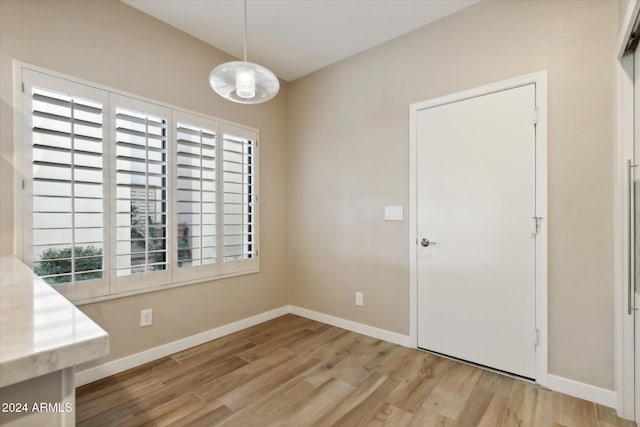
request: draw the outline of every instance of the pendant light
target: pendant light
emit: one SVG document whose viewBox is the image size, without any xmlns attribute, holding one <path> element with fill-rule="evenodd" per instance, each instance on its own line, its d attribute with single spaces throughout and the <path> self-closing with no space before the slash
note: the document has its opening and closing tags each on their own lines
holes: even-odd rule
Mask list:
<svg viewBox="0 0 640 427">
<path fill-rule="evenodd" d="M 280 85 L 277 76 L 265 67 L 247 61 L 247 0 L 244 0 L 244 54 L 243 61 L 236 61 L 224 63 L 218 66 L 212 70 L 209 76 L 209 82 L 214 91 L 224 98 L 234 102 L 246 104 L 256 104 L 265 102 L 270 100 L 278 93 Z"/>
</svg>

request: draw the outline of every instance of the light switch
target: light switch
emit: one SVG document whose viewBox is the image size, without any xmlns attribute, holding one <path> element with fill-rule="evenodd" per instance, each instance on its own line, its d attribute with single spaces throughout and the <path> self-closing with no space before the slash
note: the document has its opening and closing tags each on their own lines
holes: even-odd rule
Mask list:
<svg viewBox="0 0 640 427">
<path fill-rule="evenodd" d="M 385 220 L 399 221 L 403 220 L 403 207 L 401 206 L 385 206 Z"/>
</svg>

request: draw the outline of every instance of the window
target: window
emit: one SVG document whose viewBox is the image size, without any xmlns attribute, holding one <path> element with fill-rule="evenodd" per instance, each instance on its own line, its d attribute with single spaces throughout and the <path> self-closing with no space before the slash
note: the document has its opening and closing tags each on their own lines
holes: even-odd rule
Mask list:
<svg viewBox="0 0 640 427">
<path fill-rule="evenodd" d="M 224 220 L 223 251 L 223 269 L 228 272 L 241 270 L 245 264 L 250 262 L 257 256 L 257 243 L 255 202 L 256 190 L 255 135 L 243 129 L 230 126 L 223 126 L 223 198 Z"/>
<path fill-rule="evenodd" d="M 25 189 L 31 194 L 25 201 L 28 213 L 25 223 L 29 229 L 24 238 L 25 246 L 24 257 L 32 266 L 33 270 L 48 283 L 64 289 L 70 297 L 82 298 L 104 293 L 107 288 L 107 267 L 104 242 L 106 234 L 105 199 L 105 116 L 104 109 L 108 95 L 103 91 L 88 88 L 65 81 L 57 81 L 39 74 L 25 73 L 24 79 L 29 88 L 23 99 L 23 108 L 28 113 L 25 117 L 24 131 L 29 149 L 26 156 L 27 163 L 24 170 L 31 172 L 31 180 L 25 180 Z"/>
<path fill-rule="evenodd" d="M 25 161 L 23 259 L 46 281 L 73 300 L 87 300 L 96 297 L 131 293 L 258 271 L 258 238 L 257 135 L 256 131 L 164 105 L 31 70 L 24 67 L 22 71 L 23 95 L 23 126 L 20 150 L 24 155 Z"/>
<path fill-rule="evenodd" d="M 176 234 L 178 267 L 177 276 L 189 279 L 209 276 L 220 272 L 218 257 L 218 224 L 217 217 L 218 193 L 217 188 L 218 176 L 217 142 L 216 138 L 218 125 L 215 121 L 180 112 L 176 116 Z"/>
<path fill-rule="evenodd" d="M 169 238 L 167 233 L 169 229 L 168 164 L 168 133 L 170 110 L 161 106 L 119 95 L 111 94 L 110 98 L 115 167 L 112 174 L 114 178 L 112 196 L 115 207 L 114 219 L 115 237 L 115 277 L 111 287 L 117 292 L 122 292 L 149 287 L 168 284 L 172 282 Z"/>
</svg>

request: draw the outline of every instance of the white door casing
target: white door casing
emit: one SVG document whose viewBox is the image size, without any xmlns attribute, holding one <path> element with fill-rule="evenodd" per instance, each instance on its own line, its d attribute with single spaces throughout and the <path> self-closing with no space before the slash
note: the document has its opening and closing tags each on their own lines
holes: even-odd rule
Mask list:
<svg viewBox="0 0 640 427">
<path fill-rule="evenodd" d="M 629 163 L 630 167 L 628 172 L 630 195 L 628 202 L 630 207 L 629 212 L 633 221 L 629 224 L 630 243 L 629 249 L 631 256 L 626 298 L 627 306 L 627 316 L 632 316 L 634 320 L 634 406 L 634 419 L 638 424 L 640 420 L 640 316 L 637 308 L 640 301 L 639 290 L 637 284 L 640 278 L 640 181 L 639 176 L 640 150 L 640 53 L 637 49 L 633 54 L 633 103 L 634 107 L 633 118 L 634 123 L 633 146 L 633 158 Z"/>
<path fill-rule="evenodd" d="M 410 335 L 417 346 L 534 379 L 544 386 L 547 378 L 546 233 L 546 71 L 411 105 L 410 111 L 410 287 L 411 313 Z M 496 142 L 482 143 L 482 133 L 488 129 L 503 134 L 506 142 L 517 135 L 512 132 L 524 128 L 525 148 Z M 420 135 L 430 133 L 445 146 L 433 145 L 441 153 L 426 159 Z M 443 142 L 447 120 L 451 120 L 452 139 Z M 425 189 L 435 201 L 429 205 L 421 196 Z M 437 243 L 428 247 L 419 245 L 423 237 Z M 535 223 L 533 217 L 539 217 L 537 235 L 533 235 Z M 506 249 L 509 244 L 519 248 L 518 254 Z M 527 196 L 521 196 L 518 185 L 526 187 Z M 491 292 L 499 294 L 501 298 L 485 298 Z M 455 116 L 465 116 L 466 121 L 454 120 Z M 448 281 L 448 286 L 435 286 L 444 280 Z M 499 110 L 497 114 L 487 113 L 495 107 Z M 518 286 L 510 285 L 517 276 Z M 479 331 L 493 330 L 484 336 Z M 516 163 L 505 161 L 514 156 Z"/>
</svg>

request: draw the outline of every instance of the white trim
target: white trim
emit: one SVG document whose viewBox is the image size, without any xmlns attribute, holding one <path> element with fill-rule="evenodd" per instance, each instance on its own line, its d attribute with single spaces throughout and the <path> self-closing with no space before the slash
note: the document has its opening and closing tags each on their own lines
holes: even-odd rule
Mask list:
<svg viewBox="0 0 640 427">
<path fill-rule="evenodd" d="M 636 18 L 640 10 L 640 1 L 631 0 L 621 26 L 614 66 L 616 83 L 615 96 L 615 111 L 616 117 L 614 171 L 614 339 L 615 362 L 614 367 L 616 398 L 616 408 L 618 416 L 632 420 L 634 416 L 634 330 L 633 317 L 626 315 L 627 258 L 629 233 L 627 229 L 627 198 L 626 159 L 633 159 L 634 133 L 634 88 L 633 57 L 623 56 L 625 48 Z"/>
<path fill-rule="evenodd" d="M 120 90 L 116 88 L 91 81 L 75 76 L 59 72 L 18 60 L 13 60 L 13 64 L 16 71 L 14 78 L 21 75 L 20 70 L 27 69 L 54 77 L 71 81 L 76 84 L 79 84 L 110 92 L 118 95 L 131 98 L 158 106 L 184 112 L 205 118 L 217 120 L 221 123 L 247 129 L 258 132 L 259 130 L 250 126 L 217 117 L 193 110 L 187 109 L 178 105 L 147 97 L 131 92 Z M 15 81 L 15 89 L 17 93 L 21 93 L 20 84 L 22 80 Z"/>
<path fill-rule="evenodd" d="M 616 408 L 619 416 L 630 419 L 634 417 L 634 328 L 632 316 L 626 316 L 626 289 L 628 277 L 627 255 L 629 234 L 627 225 L 628 207 L 627 194 L 628 190 L 626 164 L 627 159 L 633 159 L 634 115 L 633 55 L 617 61 L 617 70 L 616 74 L 617 84 L 617 124 L 616 153 L 614 169 L 615 173 L 614 206 L 614 329 L 615 367 L 615 388 L 618 394 Z"/>
<path fill-rule="evenodd" d="M 615 391 L 606 389 L 580 382 L 550 374 L 547 375 L 547 387 L 552 390 L 558 392 L 582 399 L 606 406 L 611 408 L 615 408 L 617 399 L 617 395 Z"/>
<path fill-rule="evenodd" d="M 78 387 L 121 372 L 219 338 L 290 313 L 296 315 L 406 347 L 414 347 L 411 337 L 390 331 L 292 305 L 286 305 L 281 307 L 243 319 L 200 333 L 171 342 L 94 367 L 75 373 L 75 386 Z M 616 402 L 616 392 L 553 375 L 547 375 L 547 387 L 553 390 L 601 404 L 610 407 L 614 407 Z"/>
<path fill-rule="evenodd" d="M 410 105 L 409 114 L 409 156 L 409 215 L 410 231 L 409 240 L 410 268 L 409 301 L 410 312 L 409 339 L 412 346 L 417 347 L 417 291 L 418 287 L 417 274 L 416 246 L 418 241 L 416 212 L 417 204 L 416 184 L 417 176 L 417 152 L 416 117 L 419 110 L 514 88 L 534 83 L 536 87 L 537 124 L 536 129 L 536 216 L 543 218 L 536 240 L 536 326 L 539 331 L 539 340 L 536 352 L 536 382 L 541 385 L 546 385 L 548 370 L 548 336 L 547 313 L 547 252 L 548 248 L 547 237 L 547 122 L 547 70 L 538 72 L 444 96 Z"/>
<path fill-rule="evenodd" d="M 640 11 L 640 2 L 637 0 L 630 0 L 625 15 L 621 24 L 620 31 L 618 38 L 618 48 L 616 56 L 618 59 L 622 58 L 625 49 L 633 28 L 634 23 L 637 16 Z"/>
<path fill-rule="evenodd" d="M 72 411 L 60 413 L 61 421 L 61 427 L 75 427 L 76 413 L 74 378 L 74 367 L 69 367 L 60 371 L 61 381 L 60 387 L 61 397 L 61 403 L 63 407 L 68 406 L 73 407 Z"/>
<path fill-rule="evenodd" d="M 409 208 L 408 213 L 410 233 L 409 234 L 409 255 L 410 259 L 409 264 L 409 335 L 412 347 L 418 348 L 418 333 L 417 329 L 418 307 L 417 283 L 418 279 L 417 274 L 417 246 L 418 242 L 417 225 L 417 217 L 415 213 L 417 210 L 417 135 L 416 131 L 417 119 L 417 108 L 411 104 L 409 116 Z"/>
<path fill-rule="evenodd" d="M 405 347 L 413 347 L 412 342 L 409 336 L 349 320 L 296 306 L 289 306 L 289 313 L 301 316 L 313 320 L 341 328 L 354 332 L 393 343 Z"/>
<path fill-rule="evenodd" d="M 91 368 L 81 371 L 75 373 L 75 386 L 78 387 L 89 383 L 173 354 L 181 351 L 216 339 L 231 334 L 289 313 L 289 306 L 283 306 L 278 308 L 227 324 L 193 335 L 140 352 Z"/>
<path fill-rule="evenodd" d="M 14 203 L 13 244 L 13 252 L 19 259 L 24 260 L 24 210 L 23 201 L 25 197 L 22 183 L 26 180 L 22 171 L 25 151 L 24 144 L 19 143 L 23 140 L 23 99 L 22 86 L 23 82 L 22 69 L 15 60 L 13 66 L 13 128 L 14 144 L 13 148 L 14 152 L 13 165 L 18 165 L 18 167 L 14 167 L 14 190 L 13 199 Z"/>
<path fill-rule="evenodd" d="M 287 305 L 224 325 L 190 336 L 124 357 L 95 367 L 80 371 L 75 373 L 75 386 L 78 387 L 161 358 L 242 330 L 289 313 L 365 335 L 407 347 L 412 347 L 408 336 L 348 320 L 299 307 Z"/>
</svg>

